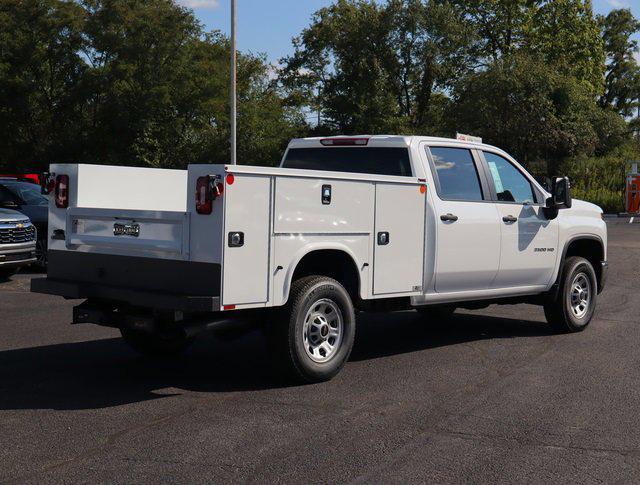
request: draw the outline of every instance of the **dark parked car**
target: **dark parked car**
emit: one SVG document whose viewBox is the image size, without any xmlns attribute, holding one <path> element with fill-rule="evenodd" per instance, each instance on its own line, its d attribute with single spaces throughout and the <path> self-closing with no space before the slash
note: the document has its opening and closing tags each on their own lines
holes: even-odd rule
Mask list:
<svg viewBox="0 0 640 485">
<path fill-rule="evenodd" d="M 41 192 L 40 186 L 31 182 L 7 178 L 0 178 L 0 208 L 11 209 L 18 211 L 26 215 L 37 229 L 37 240 L 36 244 L 37 264 L 41 269 L 45 269 L 47 264 L 47 235 L 48 213 L 48 199 Z"/>
</svg>

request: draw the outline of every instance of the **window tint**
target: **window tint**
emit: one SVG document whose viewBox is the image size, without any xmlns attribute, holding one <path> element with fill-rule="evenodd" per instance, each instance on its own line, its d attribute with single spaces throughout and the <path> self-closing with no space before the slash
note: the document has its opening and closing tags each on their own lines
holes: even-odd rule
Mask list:
<svg viewBox="0 0 640 485">
<path fill-rule="evenodd" d="M 536 201 L 532 186 L 528 179 L 514 166 L 506 159 L 498 155 L 492 153 L 484 152 L 492 178 L 494 182 L 497 194 L 498 200 L 503 202 L 532 203 Z"/>
<path fill-rule="evenodd" d="M 483 200 L 483 196 L 479 176 L 470 151 L 466 149 L 450 148 L 434 148 L 430 148 L 440 187 L 440 195 L 442 199 L 476 201 Z"/>
<path fill-rule="evenodd" d="M 288 150 L 283 167 L 301 169 L 327 171 L 360 173 L 399 176 L 412 176 L 408 148 L 379 147 L 381 148 L 367 147 L 348 148 L 344 147 L 332 147 L 330 148 L 296 148 Z"/>
<path fill-rule="evenodd" d="M 15 198 L 12 193 L 8 191 L 8 190 L 1 186 L 0 187 L 0 204 L 4 204 L 8 202 L 15 202 Z"/>
<path fill-rule="evenodd" d="M 40 186 L 27 182 L 8 182 L 4 183 L 7 189 L 14 194 L 22 199 L 28 205 L 48 205 L 48 199 L 43 195 L 42 195 Z"/>
</svg>

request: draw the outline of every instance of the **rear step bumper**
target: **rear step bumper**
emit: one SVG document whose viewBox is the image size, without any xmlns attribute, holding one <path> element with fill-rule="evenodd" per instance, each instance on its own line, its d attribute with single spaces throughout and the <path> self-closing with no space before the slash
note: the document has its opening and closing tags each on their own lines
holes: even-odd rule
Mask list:
<svg viewBox="0 0 640 485">
<path fill-rule="evenodd" d="M 46 278 L 40 278 L 31 280 L 31 292 L 59 296 L 69 299 L 87 299 L 91 298 L 130 303 L 131 305 L 152 308 L 193 312 L 216 312 L 220 310 L 220 298 L 209 296 L 190 296 L 169 294 L 160 292 L 142 291 L 90 283 L 76 283 Z"/>
</svg>

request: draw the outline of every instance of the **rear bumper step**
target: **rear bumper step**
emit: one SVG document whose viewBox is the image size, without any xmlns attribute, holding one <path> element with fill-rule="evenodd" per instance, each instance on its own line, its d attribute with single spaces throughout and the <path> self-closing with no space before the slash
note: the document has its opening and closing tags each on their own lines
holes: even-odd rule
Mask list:
<svg viewBox="0 0 640 485">
<path fill-rule="evenodd" d="M 158 292 L 142 291 L 89 283 L 76 283 L 48 278 L 40 278 L 31 280 L 31 292 L 59 296 L 69 299 L 89 299 L 93 298 L 128 303 L 132 305 L 142 307 L 193 312 L 216 312 L 220 310 L 220 298 L 208 296 L 193 296 L 177 295 Z"/>
</svg>

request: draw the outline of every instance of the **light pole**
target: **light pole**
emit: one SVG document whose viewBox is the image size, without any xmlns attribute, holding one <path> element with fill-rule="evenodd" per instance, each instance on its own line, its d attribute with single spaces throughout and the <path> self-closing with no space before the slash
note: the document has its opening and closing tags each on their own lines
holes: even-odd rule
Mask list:
<svg viewBox="0 0 640 485">
<path fill-rule="evenodd" d="M 230 128 L 231 132 L 230 139 L 231 161 L 231 165 L 237 165 L 237 96 L 236 92 L 237 80 L 237 54 L 236 35 L 237 21 L 236 0 L 231 0 L 231 65 L 230 88 L 230 116 L 231 124 Z"/>
</svg>

